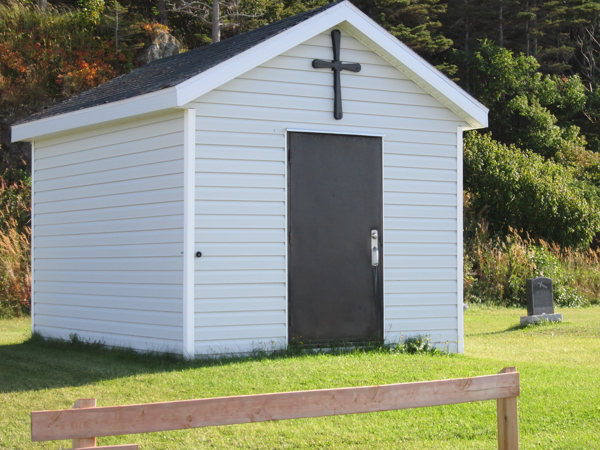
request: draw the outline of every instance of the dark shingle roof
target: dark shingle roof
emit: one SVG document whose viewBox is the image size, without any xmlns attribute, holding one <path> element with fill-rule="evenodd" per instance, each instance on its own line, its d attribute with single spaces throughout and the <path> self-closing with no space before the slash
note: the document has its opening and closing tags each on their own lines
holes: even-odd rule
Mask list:
<svg viewBox="0 0 600 450">
<path fill-rule="evenodd" d="M 195 76 L 239 54 L 343 1 L 339 0 L 319 8 L 299 14 L 222 41 L 218 43 L 198 48 L 187 52 L 156 60 L 129 73 L 116 78 L 26 118 L 17 124 L 25 123 L 62 114 L 134 97 L 174 86 Z"/>
</svg>

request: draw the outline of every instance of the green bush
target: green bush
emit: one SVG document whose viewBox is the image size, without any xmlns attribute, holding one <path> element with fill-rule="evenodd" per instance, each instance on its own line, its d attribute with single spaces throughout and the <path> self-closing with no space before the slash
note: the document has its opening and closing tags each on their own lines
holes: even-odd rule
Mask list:
<svg viewBox="0 0 600 450">
<path fill-rule="evenodd" d="M 465 188 L 473 194 L 473 206 L 477 211 L 481 211 L 490 224 L 490 233 L 498 235 L 505 235 L 511 227 L 518 230 L 525 230 L 534 238 L 538 238 L 567 247 L 584 247 L 589 245 L 600 230 L 600 208 L 597 203 L 596 188 L 592 184 L 576 179 L 573 169 L 558 164 L 532 152 L 520 150 L 514 146 L 506 146 L 492 139 L 490 134 L 469 133 L 465 140 L 464 164 L 465 180 Z"/>
</svg>

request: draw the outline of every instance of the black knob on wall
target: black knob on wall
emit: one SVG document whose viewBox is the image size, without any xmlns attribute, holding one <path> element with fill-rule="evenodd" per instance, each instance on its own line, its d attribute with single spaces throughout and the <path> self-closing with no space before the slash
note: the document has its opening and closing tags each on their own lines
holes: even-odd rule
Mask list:
<svg viewBox="0 0 600 450">
<path fill-rule="evenodd" d="M 202 252 L 198 251 L 197 253 L 196 251 L 196 257 L 200 258 L 202 256 Z"/>
</svg>

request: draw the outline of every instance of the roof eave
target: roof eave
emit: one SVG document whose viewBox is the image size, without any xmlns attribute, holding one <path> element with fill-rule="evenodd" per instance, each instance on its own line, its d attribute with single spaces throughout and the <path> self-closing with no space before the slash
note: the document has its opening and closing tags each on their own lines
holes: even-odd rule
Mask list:
<svg viewBox="0 0 600 450">
<path fill-rule="evenodd" d="M 64 132 L 72 129 L 104 124 L 114 121 L 134 116 L 151 113 L 170 108 L 177 107 L 177 87 L 172 87 L 135 97 L 92 107 L 12 126 L 11 142 L 24 141 L 31 141 L 39 137 Z"/>
<path fill-rule="evenodd" d="M 415 52 L 388 32 L 350 3 L 345 4 L 353 12 L 348 15 L 347 22 L 393 57 L 402 67 L 395 66 L 419 85 L 423 87 L 423 82 L 435 92 L 425 89 L 427 91 L 456 113 L 473 128 L 484 128 L 488 126 L 488 109 Z"/>
<path fill-rule="evenodd" d="M 30 140 L 41 136 L 63 132 L 76 128 L 103 124 L 107 122 L 175 107 L 181 107 L 206 93 L 303 42 L 311 37 L 345 21 L 372 42 L 376 43 L 378 48 L 396 62 L 395 67 L 402 71 L 466 122 L 471 129 L 488 127 L 488 109 L 473 98 L 409 48 L 350 3 L 343 2 L 279 34 L 173 87 L 124 100 L 34 121 L 12 127 L 12 142 Z"/>
</svg>

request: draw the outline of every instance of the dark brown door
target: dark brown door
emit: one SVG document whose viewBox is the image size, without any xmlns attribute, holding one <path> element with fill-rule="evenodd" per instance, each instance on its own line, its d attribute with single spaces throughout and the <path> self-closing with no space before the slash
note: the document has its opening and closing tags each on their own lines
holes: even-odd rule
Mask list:
<svg viewBox="0 0 600 450">
<path fill-rule="evenodd" d="M 288 134 L 289 161 L 288 180 L 288 228 L 290 235 L 288 252 L 289 300 L 289 342 L 301 341 L 306 344 L 319 344 L 331 342 L 360 342 L 383 339 L 383 271 L 382 143 L 381 138 L 349 135 L 292 132 Z M 379 247 L 378 265 L 373 265 L 375 255 L 372 246 Z M 378 238 L 372 239 L 373 230 L 377 232 Z"/>
</svg>

